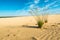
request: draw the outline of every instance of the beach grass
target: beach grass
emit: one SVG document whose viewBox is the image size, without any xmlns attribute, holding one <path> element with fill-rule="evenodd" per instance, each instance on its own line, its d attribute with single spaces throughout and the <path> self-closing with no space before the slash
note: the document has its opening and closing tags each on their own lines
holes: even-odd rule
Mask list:
<svg viewBox="0 0 60 40">
<path fill-rule="evenodd" d="M 47 17 L 48 19 L 48 14 L 47 13 L 45 14 L 46 13 L 42 14 L 41 12 L 42 18 L 42 20 L 38 9 L 33 10 L 32 8 L 31 11 L 28 12 L 33 16 L 37 23 L 38 27 L 38 28 L 42 28 L 43 24 L 48 22 Z"/>
</svg>

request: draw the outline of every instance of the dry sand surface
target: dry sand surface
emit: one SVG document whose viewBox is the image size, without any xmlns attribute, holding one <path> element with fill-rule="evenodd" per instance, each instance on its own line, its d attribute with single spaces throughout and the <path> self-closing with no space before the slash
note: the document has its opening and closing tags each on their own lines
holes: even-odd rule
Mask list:
<svg viewBox="0 0 60 40">
<path fill-rule="evenodd" d="M 37 27 L 35 19 L 31 16 L 21 17 L 7 18 L 0 18 L 0 40 L 60 40 L 60 15 L 49 15 L 48 18 L 48 23 L 44 24 L 42 29 L 38 28 L 34 28 Z"/>
</svg>

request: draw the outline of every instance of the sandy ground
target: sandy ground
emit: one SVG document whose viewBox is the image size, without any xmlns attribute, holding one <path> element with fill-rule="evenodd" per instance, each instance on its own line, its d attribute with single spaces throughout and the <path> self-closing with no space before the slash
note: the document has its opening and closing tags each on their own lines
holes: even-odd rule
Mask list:
<svg viewBox="0 0 60 40">
<path fill-rule="evenodd" d="M 60 40 L 60 15 L 49 15 L 48 18 L 48 23 L 44 24 L 42 29 L 38 28 L 35 28 L 33 27 L 37 27 L 35 19 L 31 16 L 21 17 L 7 18 L 0 18 L 0 40 Z"/>
</svg>

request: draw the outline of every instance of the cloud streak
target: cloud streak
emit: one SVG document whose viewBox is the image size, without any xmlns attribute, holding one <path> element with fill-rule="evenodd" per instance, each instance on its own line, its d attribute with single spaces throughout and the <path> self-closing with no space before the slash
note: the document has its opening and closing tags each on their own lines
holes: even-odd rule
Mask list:
<svg viewBox="0 0 60 40">
<path fill-rule="evenodd" d="M 34 3 L 37 4 L 38 4 L 40 0 L 34 0 Z"/>
<path fill-rule="evenodd" d="M 47 9 L 51 7 L 50 6 L 54 5 L 57 1 L 52 2 L 51 4 L 49 4 L 42 8 L 42 10 L 49 10 Z"/>
<path fill-rule="evenodd" d="M 32 8 L 36 5 L 34 4 L 32 4 L 31 3 L 30 8 Z"/>
<path fill-rule="evenodd" d="M 50 0 L 46 0 L 43 2 L 48 2 Z"/>
</svg>

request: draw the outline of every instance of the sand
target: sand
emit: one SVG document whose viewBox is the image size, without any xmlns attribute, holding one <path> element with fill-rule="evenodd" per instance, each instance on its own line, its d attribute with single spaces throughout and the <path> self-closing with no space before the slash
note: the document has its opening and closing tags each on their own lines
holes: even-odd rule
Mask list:
<svg viewBox="0 0 60 40">
<path fill-rule="evenodd" d="M 44 24 L 42 28 L 41 29 L 39 28 L 35 28 L 37 27 L 36 23 L 37 24 L 35 20 L 32 16 L 21 17 L 7 18 L 0 18 L 0 40 L 60 40 L 60 15 L 48 15 L 48 23 Z"/>
</svg>

